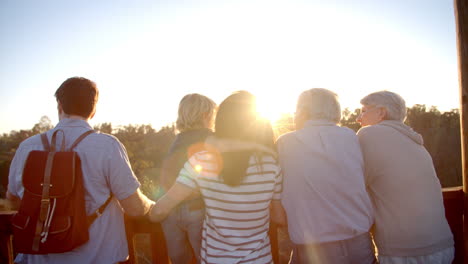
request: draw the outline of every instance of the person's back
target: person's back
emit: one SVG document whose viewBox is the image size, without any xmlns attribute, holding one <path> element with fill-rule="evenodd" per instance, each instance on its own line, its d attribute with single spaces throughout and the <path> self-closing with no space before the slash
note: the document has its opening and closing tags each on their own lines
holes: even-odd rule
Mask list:
<svg viewBox="0 0 468 264">
<path fill-rule="evenodd" d="M 277 145 L 280 163 L 284 177 L 284 188 L 282 202 L 287 214 L 289 235 L 294 245 L 291 263 L 375 263 L 375 258 L 369 231 L 373 221 L 373 212 L 371 202 L 365 187 L 363 171 L 363 159 L 358 140 L 355 134 L 352 130 L 338 126 L 341 116 L 341 110 L 337 95 L 328 90 L 315 88 L 305 91 L 299 96 L 295 118 L 296 131 L 284 135 L 278 139 Z"/>
<path fill-rule="evenodd" d="M 366 180 L 368 184 L 368 190 L 373 200 L 376 216 L 375 240 L 381 255 L 423 255 L 446 248 L 453 243 L 451 232 L 446 221 L 440 183 L 435 172 L 431 156 L 423 146 L 421 137 L 398 121 L 383 121 L 379 124 L 362 128 L 358 134 L 365 157 L 366 169 Z"/>
<path fill-rule="evenodd" d="M 268 263 L 272 261 L 270 253 L 271 249 L 268 233 L 270 222 L 270 204 L 273 199 L 279 199 L 282 177 L 277 162 L 272 156 L 251 155 L 245 177 L 239 185 L 231 186 L 225 183 L 220 173 L 219 153 L 199 152 L 192 157 L 181 172 L 178 182 L 195 189 L 199 189 L 206 206 L 206 213 L 203 227 L 201 257 L 203 263 L 237 263 L 241 262 L 256 263 Z"/>
<path fill-rule="evenodd" d="M 379 262 L 383 264 L 406 263 L 425 264 L 429 263 L 446 264 L 451 263 L 454 257 L 453 239 L 451 231 L 446 220 L 440 183 L 437 177 L 431 157 L 423 144 L 422 136 L 403 123 L 406 117 L 406 105 L 404 99 L 398 94 L 388 91 L 379 91 L 366 96 L 361 100 L 362 108 L 357 120 L 363 127 L 357 132 L 364 157 L 366 184 L 375 209 L 375 222 L 374 239 L 378 252 Z"/>
<path fill-rule="evenodd" d="M 82 140 L 74 149 L 80 157 L 85 193 L 85 204 L 87 215 L 93 215 L 108 199 L 112 195 L 112 200 L 104 209 L 101 215 L 97 217 L 88 230 L 82 230 L 89 233 L 89 241 L 82 245 L 68 252 L 43 255 L 33 255 L 19 254 L 14 263 L 116 263 L 125 260 L 128 256 L 128 248 L 126 239 L 123 215 L 124 210 L 131 215 L 144 215 L 153 203 L 138 191 L 140 184 L 131 170 L 127 155 L 124 147 L 114 136 L 94 132 Z M 93 117 L 98 95 L 97 89 L 94 83 L 84 78 L 74 77 L 65 81 L 56 92 L 59 116 L 60 121 L 54 129 L 46 132 L 50 143 L 53 132 L 59 129 L 64 133 L 57 133 L 57 142 L 62 142 L 63 134 L 65 138 L 65 144 L 67 148 L 83 133 L 92 129 L 87 120 Z M 30 150 L 44 150 L 39 134 L 22 142 L 16 152 L 10 168 L 7 198 L 16 204 L 20 203 L 24 192 L 22 180 L 22 169 Z"/>
<path fill-rule="evenodd" d="M 283 197 L 282 201 L 288 216 L 290 238 L 297 244 L 318 243 L 347 239 L 368 231 L 373 221 L 370 201 L 366 193 L 363 175 L 363 161 L 358 140 L 354 132 L 347 128 L 339 127 L 331 122 L 321 121 L 308 121 L 303 129 L 288 133 L 278 139 L 278 149 L 280 156 L 281 166 L 285 175 Z"/>
<path fill-rule="evenodd" d="M 75 149 L 81 159 L 85 192 L 86 209 L 88 216 L 97 210 L 108 198 L 112 192 L 115 197 L 122 199 L 135 192 L 139 186 L 139 182 L 130 178 L 118 177 L 114 172 L 111 180 L 107 175 L 109 169 L 118 169 L 111 167 L 110 153 L 114 155 L 124 155 L 118 141 L 113 136 L 97 133 L 93 133 L 83 140 Z M 114 263 L 125 259 L 128 255 L 122 209 L 114 199 L 107 207 L 101 217 L 97 218 L 89 230 L 90 239 L 88 243 L 69 252 L 46 256 L 40 255 L 30 255 L 22 257 L 28 263 Z M 54 130 L 59 129 L 64 130 L 67 148 L 72 144 L 77 137 L 88 130 L 92 129 L 86 122 L 69 119 L 64 119 L 52 130 L 47 132 L 49 141 Z M 15 157 L 24 161 L 30 151 L 43 149 L 40 137 L 37 135 L 27 140 L 21 144 Z M 21 182 L 21 177 L 16 177 L 9 183 L 9 191 L 22 198 L 23 189 Z M 10 171 L 11 176 L 21 175 L 21 168 L 15 165 L 21 164 L 15 162 Z M 118 174 L 132 173 L 130 170 L 125 171 L 125 167 L 120 167 Z M 22 263 L 21 257 L 17 262 Z M 59 135 L 59 142 L 62 140 Z M 80 257 L 76 258 L 79 253 Z"/>
</svg>

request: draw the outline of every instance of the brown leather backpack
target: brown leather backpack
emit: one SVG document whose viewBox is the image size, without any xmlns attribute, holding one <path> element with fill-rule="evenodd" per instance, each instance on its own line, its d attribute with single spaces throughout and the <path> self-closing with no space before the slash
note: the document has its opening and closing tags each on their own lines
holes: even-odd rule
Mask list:
<svg viewBox="0 0 468 264">
<path fill-rule="evenodd" d="M 20 253 L 35 254 L 61 253 L 69 251 L 89 241 L 88 229 L 94 219 L 100 215 L 110 201 L 111 197 L 92 216 L 86 216 L 85 200 L 80 157 L 73 150 L 85 137 L 94 132 L 93 130 L 88 131 L 79 136 L 69 149 L 65 151 L 65 136 L 62 130 L 55 130 L 53 134 L 50 147 L 45 133 L 40 135 L 44 147 L 44 151 L 30 151 L 24 166 L 22 182 L 24 187 L 24 192 L 18 213 L 13 216 L 12 221 L 14 236 L 14 246 L 16 251 Z M 57 134 L 59 131 L 63 134 L 60 152 L 57 150 L 56 143 Z"/>
</svg>

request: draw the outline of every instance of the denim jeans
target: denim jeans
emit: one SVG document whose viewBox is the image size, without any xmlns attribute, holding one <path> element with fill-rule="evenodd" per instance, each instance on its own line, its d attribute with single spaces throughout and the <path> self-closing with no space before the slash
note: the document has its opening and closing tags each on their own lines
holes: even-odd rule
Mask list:
<svg viewBox="0 0 468 264">
<path fill-rule="evenodd" d="M 165 220 L 161 223 L 165 238 L 168 252 L 168 254 L 173 264 L 190 264 L 193 257 L 192 251 L 194 253 L 198 264 L 200 261 L 200 251 L 202 230 L 205 213 L 204 207 L 194 209 L 190 206 L 193 201 L 185 201 L 175 208 L 172 211 Z"/>
<path fill-rule="evenodd" d="M 375 256 L 373 244 L 371 239 L 369 233 L 365 233 L 350 239 L 323 243 L 294 245 L 292 258 L 289 263 L 292 264 L 311 264 L 315 263 L 322 264 L 375 264 L 377 261 Z"/>
</svg>

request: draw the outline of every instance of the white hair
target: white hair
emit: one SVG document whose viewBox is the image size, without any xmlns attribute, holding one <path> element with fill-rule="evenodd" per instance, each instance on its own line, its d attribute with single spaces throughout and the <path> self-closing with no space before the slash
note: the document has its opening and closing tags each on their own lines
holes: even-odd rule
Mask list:
<svg viewBox="0 0 468 264">
<path fill-rule="evenodd" d="M 403 122 L 406 118 L 406 114 L 407 110 L 406 108 L 406 104 L 403 98 L 399 95 L 393 92 L 387 91 L 379 91 L 370 94 L 361 99 L 360 103 L 363 105 L 370 105 L 385 108 L 387 113 L 385 119 L 390 120 L 398 120 Z"/>
<path fill-rule="evenodd" d="M 337 94 L 329 90 L 321 88 L 314 88 L 305 91 L 300 94 L 297 104 L 297 109 L 305 111 L 309 116 L 309 118 L 313 120 L 317 120 L 321 119 L 333 122 L 337 124 L 341 121 L 341 107 L 338 98 Z"/>
</svg>

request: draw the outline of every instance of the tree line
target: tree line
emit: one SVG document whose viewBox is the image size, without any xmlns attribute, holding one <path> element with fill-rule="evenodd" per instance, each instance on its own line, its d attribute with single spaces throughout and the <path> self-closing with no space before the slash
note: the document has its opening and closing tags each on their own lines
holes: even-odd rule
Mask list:
<svg viewBox="0 0 468 264">
<path fill-rule="evenodd" d="M 435 107 L 427 107 L 423 105 L 415 105 L 408 109 L 408 116 L 405 122 L 423 136 L 425 145 L 433 159 L 437 173 L 443 187 L 462 186 L 461 149 L 459 114 L 457 108 L 447 112 L 441 112 Z M 150 125 L 130 125 L 115 127 L 110 123 L 104 123 L 94 126 L 95 130 L 113 135 L 119 139 L 126 148 L 133 171 L 142 184 L 142 192 L 153 198 L 159 197 L 161 193 L 158 182 L 161 164 L 163 159 L 176 136 L 176 130 L 173 124 L 156 130 Z M 49 117 L 43 116 L 31 129 L 27 130 L 12 131 L 8 133 L 3 133 L 0 137 L 0 196 L 4 197 L 7 184 L 9 167 L 16 150 L 21 142 L 30 136 L 47 131 L 53 127 Z M 279 136 L 294 129 L 293 116 L 289 114 L 285 114 L 274 123 L 275 135 Z M 341 124 L 356 131 L 361 127 L 356 121 L 361 109 L 354 110 L 344 109 Z"/>
</svg>

